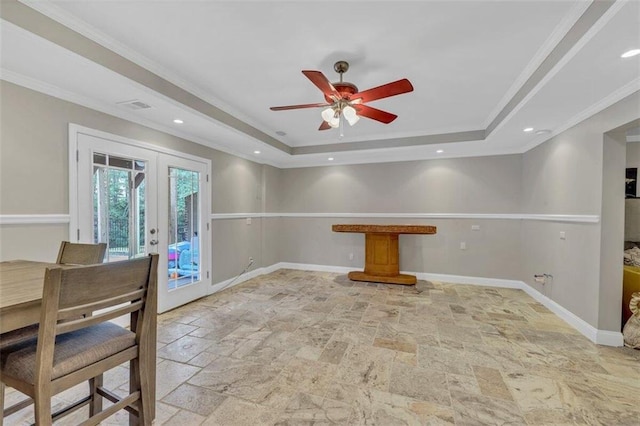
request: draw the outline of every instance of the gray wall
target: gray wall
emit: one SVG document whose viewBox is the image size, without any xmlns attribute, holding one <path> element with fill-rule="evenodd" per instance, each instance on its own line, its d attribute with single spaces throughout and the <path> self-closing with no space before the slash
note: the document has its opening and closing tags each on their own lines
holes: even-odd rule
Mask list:
<svg viewBox="0 0 640 426">
<path fill-rule="evenodd" d="M 0 153 L 0 214 L 68 214 L 68 124 L 72 123 L 210 159 L 212 163 L 212 188 L 211 201 L 213 213 L 242 212 L 261 212 L 263 204 L 263 166 L 201 145 L 6 82 L 0 81 L 1 100 Z M 249 227 L 244 221 L 230 220 L 212 221 L 213 258 L 212 271 L 214 283 L 234 276 L 243 270 L 249 256 L 255 257 L 257 266 L 263 265 L 261 246 L 263 230 L 262 221 L 257 217 Z M 20 258 L 47 260 L 54 260 L 61 240 L 69 238 L 67 224 L 54 225 L 0 225 L 0 260 Z"/>
<path fill-rule="evenodd" d="M 402 213 L 520 213 L 521 196 L 520 189 L 521 155 L 506 155 L 501 156 L 374 164 L 288 169 L 282 170 L 282 191 L 281 212 L 340 212 L 363 213 L 367 212 Z"/>
<path fill-rule="evenodd" d="M 640 168 L 640 142 L 630 142 L 626 144 L 626 167 Z"/>
<path fill-rule="evenodd" d="M 333 166 L 282 170 L 280 211 L 287 213 L 306 215 L 317 213 L 391 213 L 520 213 L 521 155 L 342 166 Z M 403 223 L 435 225 L 439 229 L 437 235 L 400 235 L 400 269 L 406 271 L 475 276 L 493 278 L 516 279 L 520 274 L 520 222 L 516 220 L 381 218 L 339 218 L 315 217 L 282 217 L 279 245 L 284 260 L 299 263 L 333 265 L 362 268 L 364 264 L 364 236 L 360 234 L 332 233 L 331 225 L 337 223 Z M 471 225 L 480 225 L 480 231 L 471 231 Z M 466 242 L 467 250 L 459 249 L 462 242 Z"/>
<path fill-rule="evenodd" d="M 619 146 L 611 146 L 612 141 L 603 134 L 638 118 L 639 97 L 637 92 L 573 127 L 543 144 L 523 154 L 522 204 L 524 210 L 532 213 L 601 215 L 601 224 L 524 221 L 522 234 L 523 266 L 521 280 L 543 293 L 596 328 L 619 332 L 620 320 L 621 276 L 619 272 L 622 267 L 621 254 L 622 238 L 620 208 L 623 202 L 621 173 L 624 168 L 624 154 L 620 155 Z M 543 286 L 533 282 L 533 275 L 541 273 L 553 274 L 553 281 Z M 566 234 L 566 240 L 560 239 L 560 231 Z"/>
<path fill-rule="evenodd" d="M 605 330 L 620 330 L 622 326 L 621 321 L 621 314 L 623 271 L 624 218 L 625 212 L 625 170 L 626 142 L 624 134 L 605 134 L 603 142 L 603 178 L 602 211 L 601 215 L 602 229 L 600 241 L 600 266 L 599 307 L 597 328 Z"/>
<path fill-rule="evenodd" d="M 145 127 L 1 81 L 0 214 L 68 214 L 67 126 L 69 122 L 211 159 L 212 163 L 212 213 L 290 213 L 287 217 L 252 218 L 251 226 L 243 219 L 212 220 L 213 259 L 213 283 L 232 277 L 245 268 L 249 256 L 256 258 L 256 267 L 285 262 L 361 267 L 363 263 L 363 235 L 330 232 L 332 223 L 424 223 L 438 226 L 438 234 L 431 236 L 401 236 L 401 270 L 521 280 L 533 286 L 533 273 L 552 273 L 554 282 L 536 288 L 595 327 L 614 330 L 619 313 L 619 285 L 616 254 L 606 249 L 616 245 L 618 230 L 608 226 L 620 212 L 604 199 L 603 193 L 620 178 L 611 167 L 625 168 L 617 149 L 607 153 L 603 133 L 638 118 L 638 94 L 633 95 L 524 154 L 503 156 L 282 170 L 248 161 Z M 67 237 L 67 225 L 0 225 L 0 259 L 25 258 L 49 260 L 54 259 L 60 240 Z M 431 219 L 357 218 L 363 213 L 525 213 L 603 215 L 603 224 L 589 224 L 499 219 Z M 352 213 L 354 217 L 312 217 L 316 213 Z M 566 240 L 559 239 L 560 231 L 566 232 Z M 471 225 L 480 225 L 480 230 L 472 232 Z M 467 244 L 467 250 L 460 250 L 461 241 Z"/>
</svg>

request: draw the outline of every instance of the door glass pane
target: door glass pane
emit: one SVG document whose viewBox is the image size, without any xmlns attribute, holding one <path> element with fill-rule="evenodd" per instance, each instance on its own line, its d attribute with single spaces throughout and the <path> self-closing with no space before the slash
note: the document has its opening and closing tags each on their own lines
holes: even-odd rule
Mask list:
<svg viewBox="0 0 640 426">
<path fill-rule="evenodd" d="M 200 173 L 179 168 L 169 167 L 168 191 L 169 195 L 168 256 L 168 285 L 171 290 L 200 280 L 200 266 L 199 255 L 200 251 L 199 228 L 199 199 Z"/>
<path fill-rule="evenodd" d="M 145 162 L 115 157 L 111 158 L 106 154 L 95 154 L 93 169 L 93 204 L 94 242 L 104 242 L 108 244 L 107 256 L 106 261 L 113 261 L 124 260 L 146 255 L 145 227 L 145 178 L 144 167 L 139 166 Z"/>
</svg>

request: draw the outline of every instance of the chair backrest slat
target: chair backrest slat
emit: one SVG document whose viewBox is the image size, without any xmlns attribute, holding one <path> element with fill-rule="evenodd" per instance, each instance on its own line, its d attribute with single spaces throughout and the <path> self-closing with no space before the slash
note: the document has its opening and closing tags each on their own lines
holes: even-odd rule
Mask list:
<svg viewBox="0 0 640 426">
<path fill-rule="evenodd" d="M 129 327 L 136 335 L 136 342 L 144 342 L 147 336 L 153 335 L 151 318 L 156 315 L 157 275 L 158 254 L 153 254 L 146 257 L 119 262 L 84 266 L 48 268 L 45 273 L 42 304 L 36 356 L 36 381 L 43 383 L 51 379 L 51 372 L 56 334 L 80 329 L 112 319 L 128 313 L 132 322 Z M 115 308 L 88 317 L 72 318 L 66 322 L 57 322 L 61 319 L 68 319 L 70 312 L 94 313 L 86 310 L 87 306 L 98 306 L 102 309 Z"/>
<path fill-rule="evenodd" d="M 149 279 L 149 273 L 150 261 L 148 257 L 125 261 L 77 267 L 63 270 L 61 280 L 61 286 L 59 300 L 59 309 L 102 303 L 139 290 L 145 288 Z"/>
<path fill-rule="evenodd" d="M 142 308 L 143 304 L 142 300 L 138 300 L 138 301 L 122 306 L 121 307 L 87 317 L 82 317 L 74 320 L 58 323 L 56 327 L 56 334 L 61 334 L 73 331 L 93 325 L 94 325 L 120 317 L 127 314 L 138 311 Z"/>
<path fill-rule="evenodd" d="M 91 244 L 79 243 L 72 243 L 67 241 L 63 241 L 60 247 L 56 263 L 61 264 L 87 265 L 103 263 L 107 247 L 106 243 Z"/>
<path fill-rule="evenodd" d="M 87 313 L 88 312 L 93 312 L 120 304 L 133 302 L 143 298 L 145 291 L 144 289 L 139 289 L 128 293 L 86 304 L 77 306 L 59 309 L 58 319 L 74 319 Z"/>
</svg>

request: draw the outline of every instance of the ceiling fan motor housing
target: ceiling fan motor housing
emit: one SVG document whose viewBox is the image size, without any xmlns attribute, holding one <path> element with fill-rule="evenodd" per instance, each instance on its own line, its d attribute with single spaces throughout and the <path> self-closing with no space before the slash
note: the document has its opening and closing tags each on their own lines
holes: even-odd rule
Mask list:
<svg viewBox="0 0 640 426">
<path fill-rule="evenodd" d="M 340 95 L 342 99 L 348 100 L 353 94 L 358 93 L 358 88 L 354 84 L 347 82 L 335 82 L 337 83 L 332 83 L 336 90 Z M 324 96 L 326 101 L 329 103 L 334 103 L 334 99 L 333 99 L 325 94 Z"/>
</svg>

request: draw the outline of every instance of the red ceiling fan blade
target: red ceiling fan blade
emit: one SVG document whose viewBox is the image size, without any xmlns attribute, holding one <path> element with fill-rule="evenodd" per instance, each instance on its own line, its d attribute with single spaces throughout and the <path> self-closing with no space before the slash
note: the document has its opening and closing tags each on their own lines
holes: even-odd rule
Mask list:
<svg viewBox="0 0 640 426">
<path fill-rule="evenodd" d="M 355 108 L 359 116 L 365 117 L 381 122 L 385 124 L 389 124 L 397 118 L 397 115 L 384 111 L 365 105 L 354 105 L 353 107 Z"/>
<path fill-rule="evenodd" d="M 331 104 L 325 103 L 314 103 L 312 104 L 306 104 L 294 105 L 284 106 L 270 107 L 270 110 L 275 111 L 287 110 L 296 109 L 310 108 L 323 107 L 327 107 L 331 106 Z"/>
<path fill-rule="evenodd" d="M 319 71 L 307 70 L 303 70 L 302 73 L 315 85 L 321 90 L 326 97 L 336 100 L 341 98 L 340 94 L 336 90 L 330 81 L 325 77 L 323 73 Z"/>
<path fill-rule="evenodd" d="M 403 79 L 369 89 L 352 95 L 349 100 L 353 101 L 359 99 L 364 103 L 380 99 L 405 93 L 413 91 L 413 87 L 408 79 Z"/>
<path fill-rule="evenodd" d="M 327 130 L 331 129 L 331 127 L 326 121 L 322 121 L 322 123 L 318 129 L 318 130 L 322 131 L 323 130 Z"/>
</svg>

